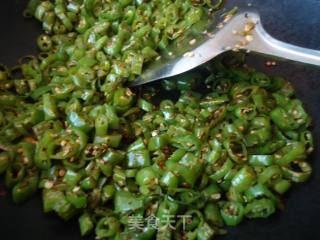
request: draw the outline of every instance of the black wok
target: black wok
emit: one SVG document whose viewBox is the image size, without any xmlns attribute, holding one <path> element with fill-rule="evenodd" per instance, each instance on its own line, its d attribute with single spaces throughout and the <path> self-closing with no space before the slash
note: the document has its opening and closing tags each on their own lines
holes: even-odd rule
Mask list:
<svg viewBox="0 0 320 240">
<path fill-rule="evenodd" d="M 260 70 L 271 74 L 284 76 L 292 82 L 296 89 L 297 95 L 305 104 L 306 108 L 314 120 L 313 130 L 316 148 L 314 153 L 310 158 L 314 171 L 312 178 L 305 184 L 295 185 L 291 191 L 284 197 L 285 207 L 283 211 L 279 211 L 273 216 L 266 220 L 246 221 L 236 228 L 229 229 L 229 234 L 217 239 L 256 240 L 315 240 L 320 239 L 320 104 L 320 68 L 283 62 L 279 63 L 276 68 L 269 69 L 264 66 L 265 57 L 250 55 L 248 61 Z M 42 213 L 41 198 L 39 193 L 25 204 L 17 206 L 13 204 L 9 193 L 5 194 L 4 184 L 0 182 L 0 240 L 23 240 L 27 239 L 38 240 L 81 240 L 76 220 L 66 223 L 54 216 Z M 273 35 L 282 40 L 305 47 L 320 49 L 320 0 L 248 0 L 257 7 L 262 16 L 262 21 L 268 31 Z M 34 20 L 23 18 L 22 11 L 28 0 L 0 0 L 0 62 L 13 66 L 21 56 L 36 53 L 35 39 L 40 32 L 40 24 Z M 243 4 L 244 0 L 228 0 L 228 4 Z"/>
</svg>

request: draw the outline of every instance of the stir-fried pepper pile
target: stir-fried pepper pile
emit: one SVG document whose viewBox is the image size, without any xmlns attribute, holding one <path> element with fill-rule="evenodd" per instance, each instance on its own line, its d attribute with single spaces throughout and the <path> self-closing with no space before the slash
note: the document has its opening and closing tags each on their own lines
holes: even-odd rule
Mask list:
<svg viewBox="0 0 320 240">
<path fill-rule="evenodd" d="M 251 68 L 244 66 L 232 56 L 222 57 L 194 72 L 162 82 L 164 88 L 161 97 L 179 92 L 177 100 L 164 99 L 158 105 L 155 100 L 161 96 L 147 87 L 139 90 L 125 87 L 125 83 L 141 73 L 143 65 L 147 62 L 154 61 L 172 40 L 177 38 L 221 5 L 220 1 L 212 6 L 211 1 L 175 0 L 143 1 L 63 0 L 49 1 L 31 0 L 25 14 L 34 16 L 42 22 L 45 33 L 39 37 L 38 43 L 41 53 L 38 57 L 25 57 L 18 66 L 10 69 L 4 65 L 0 65 L 0 174 L 4 174 L 4 180 L 7 187 L 11 189 L 14 202 L 20 203 L 26 200 L 40 188 L 43 196 L 43 208 L 45 212 L 54 212 L 65 220 L 78 216 L 82 236 L 95 232 L 96 239 L 194 239 L 205 240 L 224 233 L 223 226 L 236 226 L 245 218 L 264 218 L 270 216 L 282 204 L 280 198 L 294 183 L 307 181 L 312 170 L 306 158 L 313 150 L 312 133 L 308 130 L 311 121 L 300 101 L 294 98 L 294 91 L 290 83 L 279 77 L 270 77 Z M 198 91 L 204 85 L 206 90 Z"/>
</svg>

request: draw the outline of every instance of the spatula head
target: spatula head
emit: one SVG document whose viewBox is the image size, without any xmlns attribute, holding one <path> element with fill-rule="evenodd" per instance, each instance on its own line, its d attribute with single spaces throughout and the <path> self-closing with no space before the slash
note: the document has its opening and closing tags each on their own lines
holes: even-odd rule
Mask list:
<svg viewBox="0 0 320 240">
<path fill-rule="evenodd" d="M 188 71 L 195 68 L 200 65 L 207 62 L 222 53 L 233 49 L 236 51 L 245 47 L 250 41 L 250 32 L 254 26 L 259 20 L 259 16 L 255 11 L 251 10 L 242 10 L 235 15 L 226 15 L 216 14 L 206 23 L 202 27 L 196 30 L 192 29 L 187 32 L 182 39 L 178 39 L 168 48 L 166 52 L 162 53 L 161 57 L 152 63 L 147 65 L 142 75 L 136 79 L 130 84 L 134 86 L 140 85 L 160 79 L 171 77 Z"/>
</svg>

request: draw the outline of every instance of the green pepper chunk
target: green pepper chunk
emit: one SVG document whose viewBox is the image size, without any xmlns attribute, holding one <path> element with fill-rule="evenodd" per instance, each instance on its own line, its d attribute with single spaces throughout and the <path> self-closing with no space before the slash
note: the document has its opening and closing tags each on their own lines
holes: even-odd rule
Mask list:
<svg viewBox="0 0 320 240">
<path fill-rule="evenodd" d="M 6 152 L 1 152 L 0 155 L 0 175 L 1 175 L 6 172 L 7 168 L 9 167 L 10 161 L 10 155 Z"/>
<path fill-rule="evenodd" d="M 152 167 L 148 167 L 144 168 L 141 168 L 143 169 L 139 170 L 136 176 L 136 182 L 141 186 L 146 185 L 150 185 L 157 184 L 158 180 L 157 181 L 157 176 Z"/>
<path fill-rule="evenodd" d="M 193 186 L 200 175 L 202 169 L 202 165 L 194 154 L 190 153 L 186 153 L 177 163 L 172 160 L 167 161 L 166 164 L 167 168 L 174 173 L 180 176 L 181 176 L 182 180 L 184 181 L 191 186 Z"/>
<path fill-rule="evenodd" d="M 178 187 L 179 180 L 177 176 L 170 171 L 169 171 L 165 173 L 164 173 L 161 178 L 160 180 L 160 184 L 164 187 L 170 188 L 174 188 Z"/>
<path fill-rule="evenodd" d="M 252 166 L 258 166 L 262 167 L 265 166 L 269 166 L 273 164 L 274 158 L 272 155 L 250 155 L 248 163 Z"/>
<path fill-rule="evenodd" d="M 263 199 L 254 200 L 246 205 L 244 210 L 246 218 L 266 218 L 273 214 L 275 211 L 275 209 L 274 202 L 269 199 L 267 199 L 263 198 Z"/>
<path fill-rule="evenodd" d="M 217 226 L 223 226 L 224 224 L 220 211 L 219 207 L 216 204 L 212 203 L 208 203 L 205 208 L 204 211 L 206 220 L 213 224 Z"/>
<path fill-rule="evenodd" d="M 109 238 L 115 236 L 120 230 L 120 224 L 118 220 L 114 217 L 104 217 L 99 220 L 96 226 L 95 231 L 97 238 Z"/>
<path fill-rule="evenodd" d="M 148 149 L 149 151 L 153 151 L 158 150 L 166 146 L 169 142 L 169 136 L 167 134 L 163 134 L 163 135 L 156 136 L 151 138 L 150 139 L 148 143 Z"/>
<path fill-rule="evenodd" d="M 307 158 L 315 148 L 311 130 L 311 119 L 300 100 L 296 99 L 293 86 L 280 77 L 271 77 L 244 64 L 244 54 L 231 52 L 218 57 L 195 70 L 152 85 L 146 84 L 135 88 L 131 84 L 137 79 L 148 79 L 148 64 L 160 65 L 179 56 L 189 57 L 194 54 L 184 49 L 199 44 L 199 35 L 207 34 L 208 20 L 215 17 L 223 6 L 223 0 L 154 1 L 132 0 L 105 1 L 99 0 L 29 0 L 24 16 L 35 17 L 42 25 L 43 31 L 36 42 L 40 52 L 38 56 L 28 56 L 19 60 L 19 65 L 10 68 L 0 63 L 0 171 L 15 203 L 26 201 L 38 188 L 42 191 L 44 211 L 53 213 L 67 221 L 77 214 L 82 237 L 92 234 L 97 239 L 169 240 L 173 239 L 208 240 L 225 233 L 224 226 L 236 226 L 245 218 L 267 218 L 283 203 L 280 199 L 294 183 L 303 182 L 309 179 L 313 170 Z M 237 12 L 234 8 L 221 16 L 227 20 Z"/>
<path fill-rule="evenodd" d="M 224 222 L 227 226 L 235 226 L 239 224 L 243 219 L 245 212 L 244 208 L 242 204 L 237 202 L 226 202 L 220 211 L 221 212 L 221 216 Z"/>
<path fill-rule="evenodd" d="M 48 94 L 44 94 L 43 97 L 43 110 L 45 114 L 45 119 L 48 120 L 56 119 L 58 116 L 58 112 L 55 101 L 52 97 L 52 96 Z"/>
<path fill-rule="evenodd" d="M 6 171 L 5 178 L 5 185 L 9 188 L 11 188 L 18 183 L 24 178 L 26 174 L 26 170 L 24 166 L 21 164 L 17 162 L 11 164 Z"/>
<path fill-rule="evenodd" d="M 145 167 L 150 166 L 150 158 L 149 151 L 147 150 L 136 150 L 127 153 L 127 164 L 128 168 L 141 168 Z"/>
<path fill-rule="evenodd" d="M 274 184 L 273 188 L 274 190 L 275 191 L 280 194 L 283 194 L 289 190 L 292 185 L 290 181 L 285 179 L 283 179 Z"/>
<path fill-rule="evenodd" d="M 282 170 L 284 177 L 294 182 L 303 182 L 307 181 L 310 177 L 312 172 L 312 169 L 309 163 L 307 162 L 301 161 L 303 162 L 299 162 L 291 164 L 291 165 L 282 167 Z M 297 168 L 297 170 L 293 169 L 292 165 L 293 165 L 294 164 Z"/>
<path fill-rule="evenodd" d="M 305 159 L 305 145 L 301 142 L 290 142 L 285 146 L 275 153 L 275 160 L 277 164 L 282 165 L 286 165 L 290 163 L 295 160 Z"/>
<path fill-rule="evenodd" d="M 74 189 L 78 191 L 67 192 L 66 194 L 66 198 L 68 202 L 72 204 L 75 208 L 85 208 L 87 205 L 87 197 L 85 193 L 77 189 Z"/>
<path fill-rule="evenodd" d="M 88 213 L 83 213 L 79 218 L 79 224 L 80 228 L 81 236 L 85 236 L 89 234 L 93 230 L 94 226 L 94 224 L 91 217 Z"/>
<path fill-rule="evenodd" d="M 241 170 L 239 170 L 233 178 L 232 181 L 232 185 L 237 191 L 242 192 L 249 188 L 255 181 L 256 180 L 256 176 L 252 168 L 248 166 L 244 166 Z"/>
<path fill-rule="evenodd" d="M 117 191 L 115 195 L 114 200 L 115 211 L 118 212 L 124 212 L 133 211 L 142 208 L 144 205 L 143 200 L 141 197 L 135 196 L 132 193 L 123 191 Z"/>
<path fill-rule="evenodd" d="M 43 204 L 44 212 L 46 212 L 55 211 L 59 216 L 65 220 L 67 220 L 71 218 L 76 212 L 74 207 L 67 201 L 64 193 L 58 190 L 52 189 L 45 189 L 43 192 Z"/>
<path fill-rule="evenodd" d="M 26 178 L 19 182 L 13 187 L 12 192 L 12 197 L 14 202 L 17 203 L 21 203 L 25 201 L 36 192 L 38 183 L 38 177 L 37 173 L 33 173 L 33 175 L 29 176 L 26 177 Z"/>
</svg>

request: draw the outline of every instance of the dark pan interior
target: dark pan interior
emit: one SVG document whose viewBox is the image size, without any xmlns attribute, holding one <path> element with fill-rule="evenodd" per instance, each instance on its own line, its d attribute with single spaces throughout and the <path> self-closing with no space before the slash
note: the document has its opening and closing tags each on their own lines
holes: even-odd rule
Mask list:
<svg viewBox="0 0 320 240">
<path fill-rule="evenodd" d="M 303 100 L 308 111 L 314 119 L 314 126 L 313 131 L 315 139 L 316 150 L 310 159 L 314 170 L 313 177 L 306 184 L 295 185 L 291 191 L 284 197 L 285 209 L 266 220 L 246 221 L 238 227 L 229 230 L 229 234 L 217 239 L 258 240 L 313 240 L 320 239 L 319 219 L 320 213 L 320 160 L 320 123 L 320 68 L 285 62 L 280 62 L 276 68 L 268 69 L 264 67 L 265 58 L 250 54 L 248 61 L 259 69 L 272 75 L 283 75 L 294 84 L 298 97 Z M 76 220 L 66 223 L 54 216 L 42 214 L 41 199 L 40 193 L 25 204 L 17 206 L 13 204 L 9 194 L 5 194 L 4 187 L 0 180 L 0 240 L 7 240 L 42 239 L 51 240 L 81 240 Z M 320 50 L 320 0 L 248 0 L 257 7 L 262 16 L 262 21 L 269 33 L 282 40 L 302 46 Z M 40 26 L 35 20 L 23 18 L 22 12 L 27 0 L 2 0 L 0 7 L 0 62 L 13 66 L 21 56 L 36 53 L 35 40 L 40 31 Z M 244 0 L 229 0 L 228 4 L 243 4 Z"/>
</svg>

